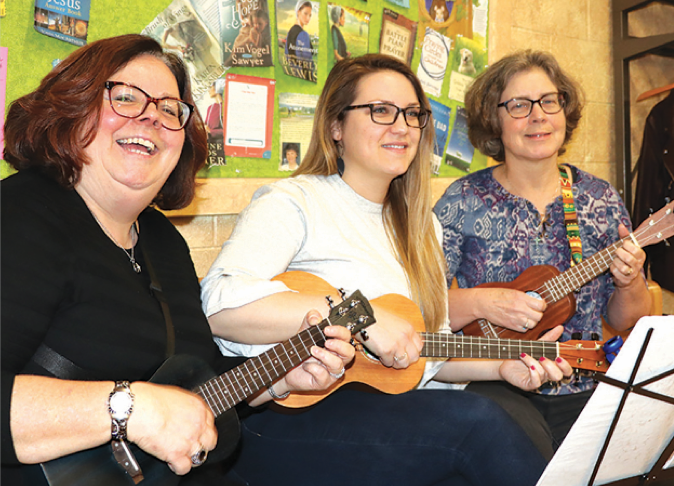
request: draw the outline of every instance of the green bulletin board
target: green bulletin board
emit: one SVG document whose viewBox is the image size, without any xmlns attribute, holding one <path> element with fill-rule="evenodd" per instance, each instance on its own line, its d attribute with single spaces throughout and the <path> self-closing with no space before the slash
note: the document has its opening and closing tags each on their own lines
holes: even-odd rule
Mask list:
<svg viewBox="0 0 674 486">
<path fill-rule="evenodd" d="M 6 95 L 6 108 L 14 100 L 36 88 L 41 80 L 51 69 L 53 61 L 63 58 L 75 50 L 76 46 L 38 33 L 34 28 L 34 0 L 11 0 L 7 5 L 6 17 L 0 19 L 0 45 L 8 47 L 8 61 Z M 435 24 L 420 10 L 417 0 L 410 0 L 410 8 L 401 7 L 395 2 L 383 0 L 330 0 L 335 4 L 371 13 L 367 40 L 370 52 L 378 52 L 383 9 L 388 8 L 418 23 L 416 39 L 430 22 L 431 27 L 443 26 L 447 35 L 454 38 L 447 73 L 444 79 L 440 96 L 429 95 L 430 98 L 450 107 L 449 133 L 451 134 L 460 102 L 449 99 L 450 70 L 460 62 L 458 45 L 470 44 L 474 57 L 474 65 L 483 68 L 487 62 L 487 39 L 476 35 L 471 39 L 452 29 L 451 19 L 443 24 Z M 88 41 L 128 33 L 140 33 L 171 2 L 166 0 L 115 0 L 91 0 Z M 279 60 L 278 49 L 272 48 L 274 67 L 232 67 L 227 72 L 276 80 L 274 113 L 278 113 L 278 96 L 283 92 L 319 95 L 333 58 L 329 15 L 326 1 L 321 1 L 319 9 L 318 83 L 285 76 Z M 290 173 L 279 171 L 280 144 L 278 123 L 275 118 L 274 123 L 271 159 L 257 158 L 227 157 L 226 165 L 211 168 L 199 175 L 206 177 L 249 178 L 270 178 L 286 177 Z M 459 18 L 475 5 L 486 4 L 488 0 L 458 0 L 454 2 L 439 2 L 453 6 L 453 18 Z M 438 172 L 438 177 L 459 177 L 466 174 L 465 170 L 447 164 L 443 161 Z M 275 0 L 268 0 L 272 45 L 277 39 Z M 486 167 L 487 158 L 476 151 L 469 171 Z M 420 44 L 416 41 L 411 67 L 417 73 L 421 54 Z M 5 177 L 12 171 L 4 161 L 0 165 L 0 177 Z M 431 3 L 435 6 L 438 0 L 418 0 L 430 11 Z"/>
</svg>

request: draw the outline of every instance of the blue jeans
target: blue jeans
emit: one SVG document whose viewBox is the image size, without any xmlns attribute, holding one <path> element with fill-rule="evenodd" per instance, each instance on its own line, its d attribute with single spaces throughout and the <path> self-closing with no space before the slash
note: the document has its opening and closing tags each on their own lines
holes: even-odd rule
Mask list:
<svg viewBox="0 0 674 486">
<path fill-rule="evenodd" d="M 233 466 L 234 476 L 248 486 L 291 485 L 331 486 L 395 484 L 409 486 L 433 485 L 516 486 L 535 485 L 547 463 L 520 427 L 499 407 L 489 400 L 470 392 L 435 390 L 413 391 L 398 395 L 388 395 L 352 390 L 340 390 L 313 407 L 298 413 L 280 413 L 273 408 L 249 417 L 242 422 L 242 442 L 239 456 Z"/>
</svg>

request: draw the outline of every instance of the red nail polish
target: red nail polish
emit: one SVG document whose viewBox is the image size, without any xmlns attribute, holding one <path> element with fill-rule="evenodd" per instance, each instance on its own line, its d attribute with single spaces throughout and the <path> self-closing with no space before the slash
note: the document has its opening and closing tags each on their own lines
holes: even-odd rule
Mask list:
<svg viewBox="0 0 674 486">
<path fill-rule="evenodd" d="M 522 358 L 523 358 L 527 355 L 525 353 L 521 353 L 520 356 Z"/>
<path fill-rule="evenodd" d="M 536 370 L 535 365 L 534 367 L 532 364 L 531 369 L 535 371 Z"/>
<path fill-rule="evenodd" d="M 539 360 L 541 362 L 542 362 L 546 359 L 544 357 L 540 357 Z"/>
<path fill-rule="evenodd" d="M 561 357 L 557 357 L 556 360 L 557 363 L 561 363 L 562 362 L 562 358 Z"/>
</svg>

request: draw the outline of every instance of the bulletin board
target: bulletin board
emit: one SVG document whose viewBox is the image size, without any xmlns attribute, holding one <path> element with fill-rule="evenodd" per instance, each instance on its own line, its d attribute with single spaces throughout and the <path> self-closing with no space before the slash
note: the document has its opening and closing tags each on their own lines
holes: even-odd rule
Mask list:
<svg viewBox="0 0 674 486">
<path fill-rule="evenodd" d="M 432 100 L 436 125 L 438 162 L 434 174 L 440 178 L 461 176 L 487 166 L 487 158 L 472 148 L 467 140 L 461 93 L 472 78 L 484 69 L 487 63 L 487 38 L 488 0 L 461 0 L 451 1 L 429 0 L 337 0 L 314 2 L 318 20 L 313 39 L 317 53 L 315 57 L 315 82 L 289 76 L 284 72 L 277 43 L 282 25 L 277 19 L 290 4 L 295 5 L 297 0 L 268 0 L 272 46 L 272 66 L 260 67 L 229 66 L 224 75 L 251 76 L 272 81 L 274 91 L 271 148 L 267 157 L 226 156 L 224 164 L 207 167 L 198 176 L 202 178 L 285 178 L 293 171 L 282 170 L 279 162 L 286 148 L 280 137 L 279 115 L 284 113 L 286 97 L 293 94 L 318 97 L 335 58 L 331 33 L 330 3 L 344 7 L 352 20 L 363 12 L 368 13 L 368 27 L 362 35 L 352 34 L 351 40 L 369 52 L 379 52 L 382 24 L 397 16 L 415 25 L 416 29 L 410 63 L 412 70 L 430 83 L 426 94 Z M 75 45 L 41 34 L 34 29 L 35 0 L 13 0 L 8 3 L 5 17 L 0 19 L 1 45 L 8 48 L 6 96 L 6 107 L 12 101 L 36 88 L 55 62 L 77 49 Z M 165 0 L 90 0 L 88 42 L 107 37 L 127 33 L 141 33 L 172 2 Z M 471 56 L 469 69 L 460 71 L 464 51 L 469 49 Z M 5 177 L 12 171 L 4 161 L 0 165 L 0 176 Z M 432 57 L 445 57 L 446 65 L 439 70 Z M 424 47 L 424 41 L 435 40 Z M 430 56 L 423 61 L 424 52 Z"/>
</svg>

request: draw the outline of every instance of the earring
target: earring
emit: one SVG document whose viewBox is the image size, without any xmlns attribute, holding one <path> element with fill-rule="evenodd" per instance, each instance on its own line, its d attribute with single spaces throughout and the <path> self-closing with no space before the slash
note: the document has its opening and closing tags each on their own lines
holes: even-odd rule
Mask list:
<svg viewBox="0 0 674 486">
<path fill-rule="evenodd" d="M 343 176 L 344 170 L 345 168 L 343 159 L 340 157 L 338 157 L 336 163 L 337 161 L 337 169 L 340 176 L 340 177 Z"/>
<path fill-rule="evenodd" d="M 336 159 L 338 174 L 339 172 L 340 177 L 343 176 L 344 171 L 345 167 L 342 157 L 341 157 L 344 151 L 344 148 L 341 142 L 342 141 L 335 141 L 335 143 L 338 154 L 337 161 Z"/>
</svg>

